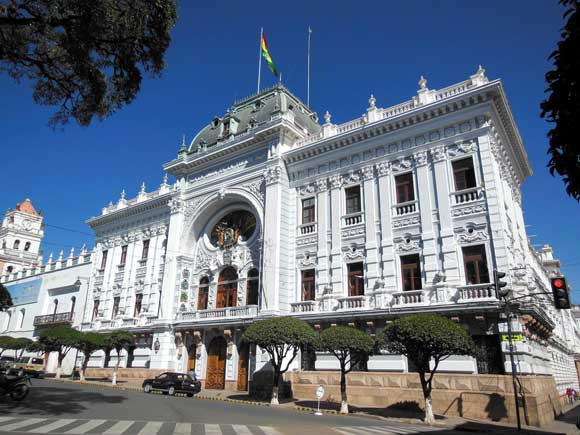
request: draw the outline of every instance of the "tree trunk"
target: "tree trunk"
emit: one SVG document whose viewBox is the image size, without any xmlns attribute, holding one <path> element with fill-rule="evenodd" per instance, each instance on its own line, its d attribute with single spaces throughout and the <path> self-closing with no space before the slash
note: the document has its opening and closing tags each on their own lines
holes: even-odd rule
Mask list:
<svg viewBox="0 0 580 435">
<path fill-rule="evenodd" d="M 80 381 L 83 382 L 85 381 L 85 375 L 88 364 L 88 358 L 85 354 L 81 368 L 80 373 Z"/>
<path fill-rule="evenodd" d="M 346 384 L 346 373 L 345 368 L 342 364 L 341 367 L 341 379 L 340 383 L 341 397 L 341 404 L 340 413 L 343 414 L 348 414 L 349 412 L 348 401 L 347 397 Z"/>
<path fill-rule="evenodd" d="M 278 395 L 279 391 L 280 370 L 278 367 L 274 367 L 274 374 L 273 385 L 272 389 L 271 402 L 269 402 L 273 405 L 279 405 Z"/>
<path fill-rule="evenodd" d="M 64 358 L 62 357 L 60 352 L 58 353 L 57 362 L 57 367 L 55 379 L 60 379 L 61 377 L 61 365 L 62 361 Z"/>
<path fill-rule="evenodd" d="M 116 385 L 117 383 L 117 371 L 120 364 L 120 351 L 118 351 L 117 354 L 117 362 L 113 371 L 112 381 L 112 385 Z"/>
<path fill-rule="evenodd" d="M 431 390 L 430 386 L 426 380 L 424 372 L 419 372 L 420 379 L 422 387 L 425 403 L 425 413 L 424 422 L 429 425 L 433 425 L 435 422 L 432 405 L 431 394 Z"/>
</svg>

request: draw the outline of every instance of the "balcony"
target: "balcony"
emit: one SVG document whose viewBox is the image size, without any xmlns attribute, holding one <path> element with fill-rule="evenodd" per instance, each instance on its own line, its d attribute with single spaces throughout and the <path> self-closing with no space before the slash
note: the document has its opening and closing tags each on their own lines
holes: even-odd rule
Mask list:
<svg viewBox="0 0 580 435">
<path fill-rule="evenodd" d="M 200 321 L 218 319 L 229 319 L 253 317 L 257 316 L 258 310 L 257 305 L 248 305 L 246 306 L 230 307 L 214 309 L 202 310 L 186 312 L 177 312 L 177 321 Z"/>
<path fill-rule="evenodd" d="M 480 284 L 470 285 L 458 287 L 459 295 L 458 302 L 462 303 L 466 303 L 484 301 L 488 301 L 497 300 L 494 289 L 492 284 L 488 283 L 486 284 Z"/>
<path fill-rule="evenodd" d="M 460 205 L 474 202 L 485 199 L 485 190 L 481 187 L 475 187 L 451 193 L 452 203 L 454 205 Z"/>
<path fill-rule="evenodd" d="M 303 301 L 299 302 L 295 302 L 290 304 L 291 306 L 291 310 L 293 313 L 297 313 L 314 312 L 317 310 L 316 307 L 316 302 L 314 301 Z"/>
<path fill-rule="evenodd" d="M 311 234 L 315 234 L 317 231 L 317 224 L 318 223 L 314 222 L 312 223 L 308 223 L 299 225 L 297 228 L 297 236 L 307 235 Z"/>
<path fill-rule="evenodd" d="M 393 298 L 393 306 L 397 307 L 410 306 L 425 305 L 426 301 L 425 294 L 425 290 L 415 290 L 409 291 L 396 292 L 392 294 Z"/>
<path fill-rule="evenodd" d="M 337 300 L 339 304 L 338 309 L 341 310 L 354 310 L 363 309 L 367 308 L 367 298 L 363 294 L 359 296 L 339 297 Z"/>
<path fill-rule="evenodd" d="M 415 201 L 410 201 L 393 205 L 394 212 L 395 216 L 404 216 L 415 213 L 418 211 L 418 201 L 414 200 Z"/>
<path fill-rule="evenodd" d="M 349 227 L 360 224 L 364 224 L 364 212 L 360 211 L 362 212 L 353 213 L 342 216 L 342 227 Z"/>
<path fill-rule="evenodd" d="M 35 316 L 33 323 L 34 327 L 40 327 L 60 325 L 71 325 L 73 320 L 73 313 L 69 312 L 64 313 L 59 313 L 48 315 L 39 316 Z"/>
</svg>

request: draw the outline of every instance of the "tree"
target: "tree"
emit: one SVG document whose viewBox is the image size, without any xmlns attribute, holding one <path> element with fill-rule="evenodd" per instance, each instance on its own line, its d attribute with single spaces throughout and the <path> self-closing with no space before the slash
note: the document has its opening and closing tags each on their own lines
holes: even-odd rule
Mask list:
<svg viewBox="0 0 580 435">
<path fill-rule="evenodd" d="M 0 336 L 0 358 L 4 352 L 4 351 L 12 349 L 11 348 L 12 342 L 14 338 L 10 336 Z"/>
<path fill-rule="evenodd" d="M 280 375 L 286 372 L 300 349 L 308 345 L 316 344 L 317 339 L 317 335 L 309 324 L 302 320 L 291 317 L 277 317 L 258 321 L 250 325 L 243 335 L 243 339 L 248 342 L 255 344 L 268 353 L 273 370 L 273 384 L 272 389 L 271 404 L 279 404 L 278 398 L 279 384 L 281 379 Z M 286 367 L 282 368 L 284 361 L 286 361 Z"/>
<path fill-rule="evenodd" d="M 128 331 L 124 330 L 118 330 L 110 333 L 106 335 L 104 340 L 106 349 L 107 348 L 116 350 L 117 356 L 117 361 L 115 367 L 113 371 L 112 384 L 116 386 L 117 380 L 117 372 L 120 364 L 121 352 L 122 350 L 127 348 L 134 343 L 135 339 L 134 335 Z"/>
<path fill-rule="evenodd" d="M 78 344 L 80 336 L 80 332 L 68 326 L 58 326 L 51 328 L 40 331 L 38 342 L 39 346 L 45 353 L 58 352 L 58 362 L 57 366 L 56 379 L 60 379 L 62 362 L 70 350 L 76 347 Z"/>
<path fill-rule="evenodd" d="M 20 338 L 13 338 L 9 346 L 9 349 L 11 349 L 15 351 L 15 359 L 17 360 L 22 357 L 23 352 L 26 350 L 30 347 L 33 342 L 33 341 L 27 338 L 23 337 L 18 337 Z"/>
<path fill-rule="evenodd" d="M 580 202 L 580 125 L 578 121 L 580 117 L 580 18 L 579 14 L 580 0 L 560 0 L 560 4 L 568 7 L 564 14 L 567 21 L 561 32 L 562 41 L 558 42 L 557 48 L 549 57 L 553 62 L 555 69 L 547 72 L 545 77 L 548 84 L 546 91 L 549 95 L 541 104 L 541 116 L 556 125 L 547 133 L 550 143 L 548 152 L 551 156 L 548 165 L 551 174 L 557 173 L 562 176 L 568 195 Z"/>
<path fill-rule="evenodd" d="M 9 308 L 13 306 L 13 302 L 10 294 L 4 285 L 0 283 L 0 312 L 4 312 L 5 311 Z"/>
<path fill-rule="evenodd" d="M 133 100 L 139 91 L 144 71 L 154 77 L 160 75 L 165 65 L 164 56 L 170 42 L 170 32 L 177 19 L 176 0 L 103 0 L 97 1 L 59 0 L 0 0 L 0 72 L 5 71 L 16 81 L 25 78 L 33 82 L 33 98 L 37 104 L 59 106 L 58 110 L 48 122 L 53 126 L 66 123 L 73 117 L 79 125 L 88 126 L 94 117 L 102 120 Z"/>
<path fill-rule="evenodd" d="M 341 373 L 341 381 L 340 385 L 341 391 L 341 414 L 349 414 L 346 386 L 346 376 L 357 364 L 366 362 L 369 356 L 373 352 L 375 345 L 375 341 L 363 331 L 349 326 L 333 326 L 323 331 L 320 336 L 319 349 L 325 351 L 332 353 L 339 361 Z"/>
<path fill-rule="evenodd" d="M 440 363 L 452 355 L 475 355 L 475 345 L 471 337 L 461 326 L 442 316 L 434 314 L 414 314 L 397 319 L 386 327 L 383 333 L 383 339 L 386 347 L 389 351 L 405 355 L 416 366 L 419 376 L 425 401 L 425 422 L 429 424 L 434 423 L 431 395 L 433 378 Z"/>
<path fill-rule="evenodd" d="M 89 360 L 91 354 L 92 354 L 96 351 L 104 348 L 106 336 L 102 334 L 88 332 L 86 333 L 80 333 L 80 335 L 76 348 L 83 353 L 84 357 L 83 362 L 81 367 L 80 378 L 81 382 L 85 380 L 85 375 Z"/>
</svg>

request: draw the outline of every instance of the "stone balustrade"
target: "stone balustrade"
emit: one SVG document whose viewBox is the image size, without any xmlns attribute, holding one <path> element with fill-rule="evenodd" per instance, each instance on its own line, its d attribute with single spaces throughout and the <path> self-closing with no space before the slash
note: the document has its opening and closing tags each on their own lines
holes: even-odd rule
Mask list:
<svg viewBox="0 0 580 435">
<path fill-rule="evenodd" d="M 315 312 L 317 303 L 314 301 L 302 301 L 300 302 L 294 302 L 290 304 L 291 306 L 291 311 L 294 313 Z"/>
<path fill-rule="evenodd" d="M 317 231 L 317 224 L 318 223 L 314 222 L 312 223 L 302 224 L 297 227 L 297 234 L 298 236 L 311 234 L 315 234 Z"/>
<path fill-rule="evenodd" d="M 418 201 L 414 200 L 415 201 L 411 201 L 393 205 L 393 208 L 395 211 L 394 215 L 398 216 L 402 216 L 407 215 L 418 212 Z"/>
<path fill-rule="evenodd" d="M 471 302 L 483 300 L 497 300 L 493 286 L 493 284 L 488 283 L 486 284 L 480 284 L 470 285 L 458 287 L 459 295 L 458 302 Z"/>
<path fill-rule="evenodd" d="M 397 292 L 393 293 L 393 305 L 396 306 L 419 305 L 424 305 L 426 301 L 425 294 L 425 290 L 414 290 L 412 291 L 407 291 Z"/>
<path fill-rule="evenodd" d="M 178 312 L 176 318 L 177 321 L 199 321 L 215 319 L 233 318 L 256 317 L 259 309 L 256 305 L 245 305 L 247 306 L 230 307 L 214 309 L 192 311 L 182 312 Z"/>
<path fill-rule="evenodd" d="M 469 203 L 480 200 L 484 199 L 485 195 L 485 190 L 481 187 L 475 187 L 451 193 L 452 203 L 456 205 L 461 204 Z"/>
<path fill-rule="evenodd" d="M 364 223 L 364 212 L 357 212 L 359 213 L 354 213 L 342 216 L 342 227 L 348 227 Z"/>
<path fill-rule="evenodd" d="M 358 296 L 354 296 L 336 298 L 339 304 L 338 310 L 354 310 L 363 309 L 367 307 L 367 297 L 363 295 Z"/>
</svg>

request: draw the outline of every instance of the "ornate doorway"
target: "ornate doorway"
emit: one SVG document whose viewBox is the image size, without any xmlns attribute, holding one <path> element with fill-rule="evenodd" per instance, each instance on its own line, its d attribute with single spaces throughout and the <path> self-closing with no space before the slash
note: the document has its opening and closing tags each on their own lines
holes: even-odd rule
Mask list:
<svg viewBox="0 0 580 435">
<path fill-rule="evenodd" d="M 239 349 L 238 375 L 237 386 L 237 390 L 242 391 L 248 391 L 248 374 L 249 352 L 249 347 L 247 343 L 242 345 Z"/>
<path fill-rule="evenodd" d="M 196 361 L 196 354 L 197 346 L 194 344 L 192 344 L 189 349 L 188 352 L 188 357 L 187 372 L 195 371 Z"/>
<path fill-rule="evenodd" d="M 208 358 L 205 389 L 225 389 L 225 369 L 227 345 L 226 340 L 222 337 L 215 337 L 210 343 L 208 351 Z"/>
</svg>

